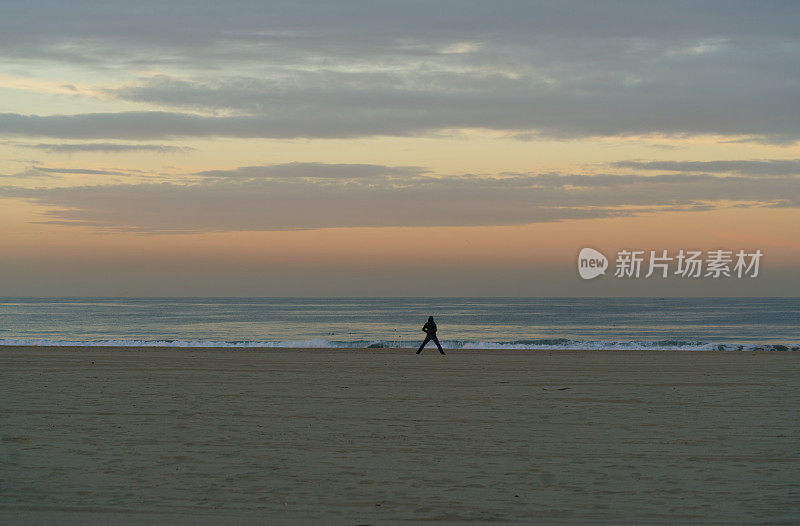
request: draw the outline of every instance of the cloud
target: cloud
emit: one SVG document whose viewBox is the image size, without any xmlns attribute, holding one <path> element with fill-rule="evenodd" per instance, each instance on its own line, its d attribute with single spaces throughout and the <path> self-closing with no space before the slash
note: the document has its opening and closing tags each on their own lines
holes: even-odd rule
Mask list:
<svg viewBox="0 0 800 526">
<path fill-rule="evenodd" d="M 90 175 L 123 175 L 125 171 L 112 171 L 91 169 L 79 168 L 49 168 L 40 166 L 36 169 L 51 174 L 67 174 Z"/>
<path fill-rule="evenodd" d="M 108 153 L 141 152 L 153 152 L 162 153 L 195 151 L 195 148 L 164 145 L 142 144 L 98 143 L 51 143 L 29 144 L 20 144 L 21 147 L 40 150 L 55 153 L 99 152 Z"/>
<path fill-rule="evenodd" d="M 54 174 L 39 170 L 35 167 L 31 167 L 22 171 L 14 173 L 0 173 L 0 179 L 10 178 L 11 179 L 19 179 L 42 178 L 48 178 L 55 177 Z"/>
<path fill-rule="evenodd" d="M 717 134 L 733 139 L 787 144 L 800 140 L 800 99 L 796 96 L 800 73 L 795 61 L 800 49 L 796 28 L 800 10 L 794 2 L 759 3 L 712 1 L 675 7 L 663 2 L 575 2 L 567 8 L 552 2 L 504 2 L 502 8 L 490 2 L 362 2 L 236 3 L 220 6 L 181 2 L 159 3 L 45 4 L 33 1 L 8 5 L 0 22 L 0 56 L 17 65 L 68 64 L 81 71 L 153 71 L 161 74 L 105 89 L 106 95 L 141 106 L 142 111 L 69 115 L 0 114 L 0 134 L 81 139 L 152 140 L 179 137 L 341 137 L 418 135 L 449 128 L 483 128 L 506 131 L 519 137 L 544 135 L 563 138 L 641 134 Z"/>
<path fill-rule="evenodd" d="M 572 2 L 568 7 L 548 1 L 509 0 L 501 6 L 485 1 L 443 0 L 435 3 L 412 0 L 401 3 L 389 1 L 341 1 L 333 5 L 324 1 L 284 2 L 251 2 L 244 0 L 215 4 L 176 0 L 168 3 L 144 0 L 135 3 L 116 1 L 94 1 L 65 4 L 31 0 L 7 5 L 0 23 L 0 54 L 19 60 L 56 60 L 87 64 L 176 64 L 217 69 L 221 60 L 235 60 L 261 63 L 265 60 L 344 57 L 364 57 L 368 60 L 382 56 L 459 55 L 478 50 L 485 41 L 528 46 L 538 38 L 569 41 L 650 38 L 673 42 L 692 41 L 674 50 L 679 55 L 694 56 L 712 53 L 719 39 L 795 38 L 798 7 L 792 2 L 758 3 L 724 0 L 708 0 L 702 4 L 684 3 L 679 7 L 655 1 Z"/>
<path fill-rule="evenodd" d="M 602 175 L 598 176 L 512 173 L 496 176 L 473 174 L 434 176 L 417 167 L 307 163 L 292 163 L 200 173 L 198 180 L 187 184 L 165 183 L 120 184 L 40 188 L 0 187 L 0 196 L 26 199 L 48 209 L 45 213 L 56 224 L 88 225 L 105 230 L 159 233 L 248 230 L 284 230 L 341 227 L 438 226 L 504 225 L 628 215 L 659 211 L 712 209 L 730 202 L 745 202 L 753 206 L 796 206 L 784 196 L 798 194 L 800 178 L 773 176 L 768 186 L 756 177 L 699 175 Z"/>
<path fill-rule="evenodd" d="M 182 137 L 206 137 L 217 136 L 245 138 L 287 138 L 310 137 L 335 138 L 380 134 L 405 135 L 420 129 L 411 127 L 407 119 L 389 123 L 369 121 L 361 122 L 354 116 L 343 116 L 328 120 L 287 116 L 276 118 L 260 116 L 241 116 L 213 117 L 184 113 L 146 111 L 137 112 L 99 113 L 45 116 L 12 114 L 8 113 L 0 114 L 0 135 L 48 137 L 71 139 L 89 139 L 108 138 L 128 140 L 167 139 Z"/>
<path fill-rule="evenodd" d="M 796 208 L 800 207 L 800 199 L 796 198 L 794 199 L 782 199 L 770 204 L 765 205 L 772 208 Z"/>
<path fill-rule="evenodd" d="M 300 178 L 319 179 L 341 179 L 393 177 L 406 178 L 420 175 L 428 171 L 420 167 L 408 166 L 389 166 L 370 164 L 337 164 L 313 162 L 293 162 L 281 164 L 241 167 L 228 170 L 215 170 L 196 172 L 192 175 L 221 180 L 230 179 L 296 179 Z"/>
<path fill-rule="evenodd" d="M 130 175 L 142 173 L 138 170 L 128 169 L 104 170 L 100 170 L 92 168 L 82 168 L 78 167 L 62 168 L 44 166 L 36 162 L 32 162 L 32 166 L 20 172 L 9 174 L 0 174 L 0 178 L 26 178 L 55 177 L 61 175 L 106 175 L 111 176 Z"/>
<path fill-rule="evenodd" d="M 732 173 L 755 176 L 760 175 L 800 175 L 800 159 L 789 159 L 787 160 L 729 160 L 707 161 L 644 161 L 628 160 L 611 163 L 615 167 L 628 169 L 676 172 L 705 173 Z"/>
<path fill-rule="evenodd" d="M 258 128 L 263 137 L 345 137 L 371 135 L 413 135 L 446 128 L 484 128 L 517 132 L 535 131 L 537 135 L 566 138 L 639 134 L 702 134 L 743 135 L 778 143 L 800 139 L 800 104 L 796 102 L 794 84 L 783 81 L 767 86 L 751 72 L 730 64 L 712 74 L 695 70 L 697 65 L 647 66 L 648 72 L 639 72 L 638 81 L 630 83 L 622 64 L 603 62 L 599 64 L 564 64 L 550 74 L 532 70 L 520 63 L 521 71 L 498 72 L 494 69 L 397 72 L 383 71 L 355 72 L 328 71 L 294 72 L 290 78 L 230 78 L 212 81 L 183 80 L 160 76 L 110 92 L 123 100 L 157 105 L 163 108 L 230 114 L 226 120 L 206 116 L 204 122 L 219 134 L 253 133 L 223 129 L 228 125 L 242 130 L 247 116 L 261 121 Z"/>
</svg>

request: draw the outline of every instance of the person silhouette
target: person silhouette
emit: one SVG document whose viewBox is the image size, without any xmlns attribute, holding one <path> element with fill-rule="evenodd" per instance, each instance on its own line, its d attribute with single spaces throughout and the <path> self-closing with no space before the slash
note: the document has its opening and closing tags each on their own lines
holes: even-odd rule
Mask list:
<svg viewBox="0 0 800 526">
<path fill-rule="evenodd" d="M 437 327 L 432 316 L 429 316 L 428 320 L 422 328 L 422 331 L 426 333 L 426 336 L 423 342 L 415 354 L 420 354 L 428 342 L 432 340 L 436 345 L 441 355 L 445 354 L 440 344 L 436 335 Z"/>
</svg>

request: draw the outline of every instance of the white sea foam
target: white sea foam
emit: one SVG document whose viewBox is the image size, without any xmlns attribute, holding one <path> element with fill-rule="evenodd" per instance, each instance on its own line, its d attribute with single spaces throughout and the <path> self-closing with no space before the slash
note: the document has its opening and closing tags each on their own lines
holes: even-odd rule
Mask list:
<svg viewBox="0 0 800 526">
<path fill-rule="evenodd" d="M 447 349 L 524 350 L 625 350 L 648 351 L 671 350 L 698 351 L 750 351 L 763 350 L 786 351 L 800 351 L 800 344 L 779 345 L 775 344 L 748 344 L 669 341 L 646 342 L 642 341 L 581 341 L 564 339 L 562 340 L 541 340 L 506 342 L 442 341 L 442 346 Z M 325 349 L 346 348 L 415 348 L 407 342 L 377 341 L 333 341 L 322 339 L 316 339 L 297 341 L 224 341 L 202 340 L 124 340 L 120 339 L 92 340 L 10 339 L 0 339 L 0 346 L 85 347 L 165 347 L 188 348 L 299 348 Z"/>
<path fill-rule="evenodd" d="M 274 347 L 297 348 L 327 348 L 334 347 L 330 342 L 320 339 L 301 341 L 282 341 L 278 342 L 262 341 L 221 341 L 199 340 L 89 340 L 79 341 L 36 339 L 0 339 L 0 345 L 15 346 L 58 346 L 79 347 L 86 346 L 109 347 L 203 347 L 216 348 L 220 347 L 241 348 L 265 348 Z"/>
</svg>

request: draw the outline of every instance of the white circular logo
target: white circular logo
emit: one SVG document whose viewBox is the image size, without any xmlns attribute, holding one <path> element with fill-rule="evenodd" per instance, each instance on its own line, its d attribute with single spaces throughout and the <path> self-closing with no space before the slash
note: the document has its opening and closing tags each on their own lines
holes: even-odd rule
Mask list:
<svg viewBox="0 0 800 526">
<path fill-rule="evenodd" d="M 608 259 L 600 252 L 591 248 L 582 248 L 578 256 L 578 270 L 580 277 L 586 280 L 590 280 L 604 274 L 608 266 Z"/>
</svg>

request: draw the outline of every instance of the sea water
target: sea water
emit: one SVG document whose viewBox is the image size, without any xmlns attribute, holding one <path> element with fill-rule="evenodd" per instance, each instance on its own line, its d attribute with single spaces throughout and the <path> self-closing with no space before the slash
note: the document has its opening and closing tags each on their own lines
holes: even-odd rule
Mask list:
<svg viewBox="0 0 800 526">
<path fill-rule="evenodd" d="M 439 326 L 439 338 L 445 348 L 526 349 L 569 349 L 800 350 L 800 298 L 362 298 L 0 298 L 0 345 L 41 345 L 277 347 L 335 348 L 340 347 L 417 347 L 424 336 L 420 329 L 431 314 Z"/>
</svg>

